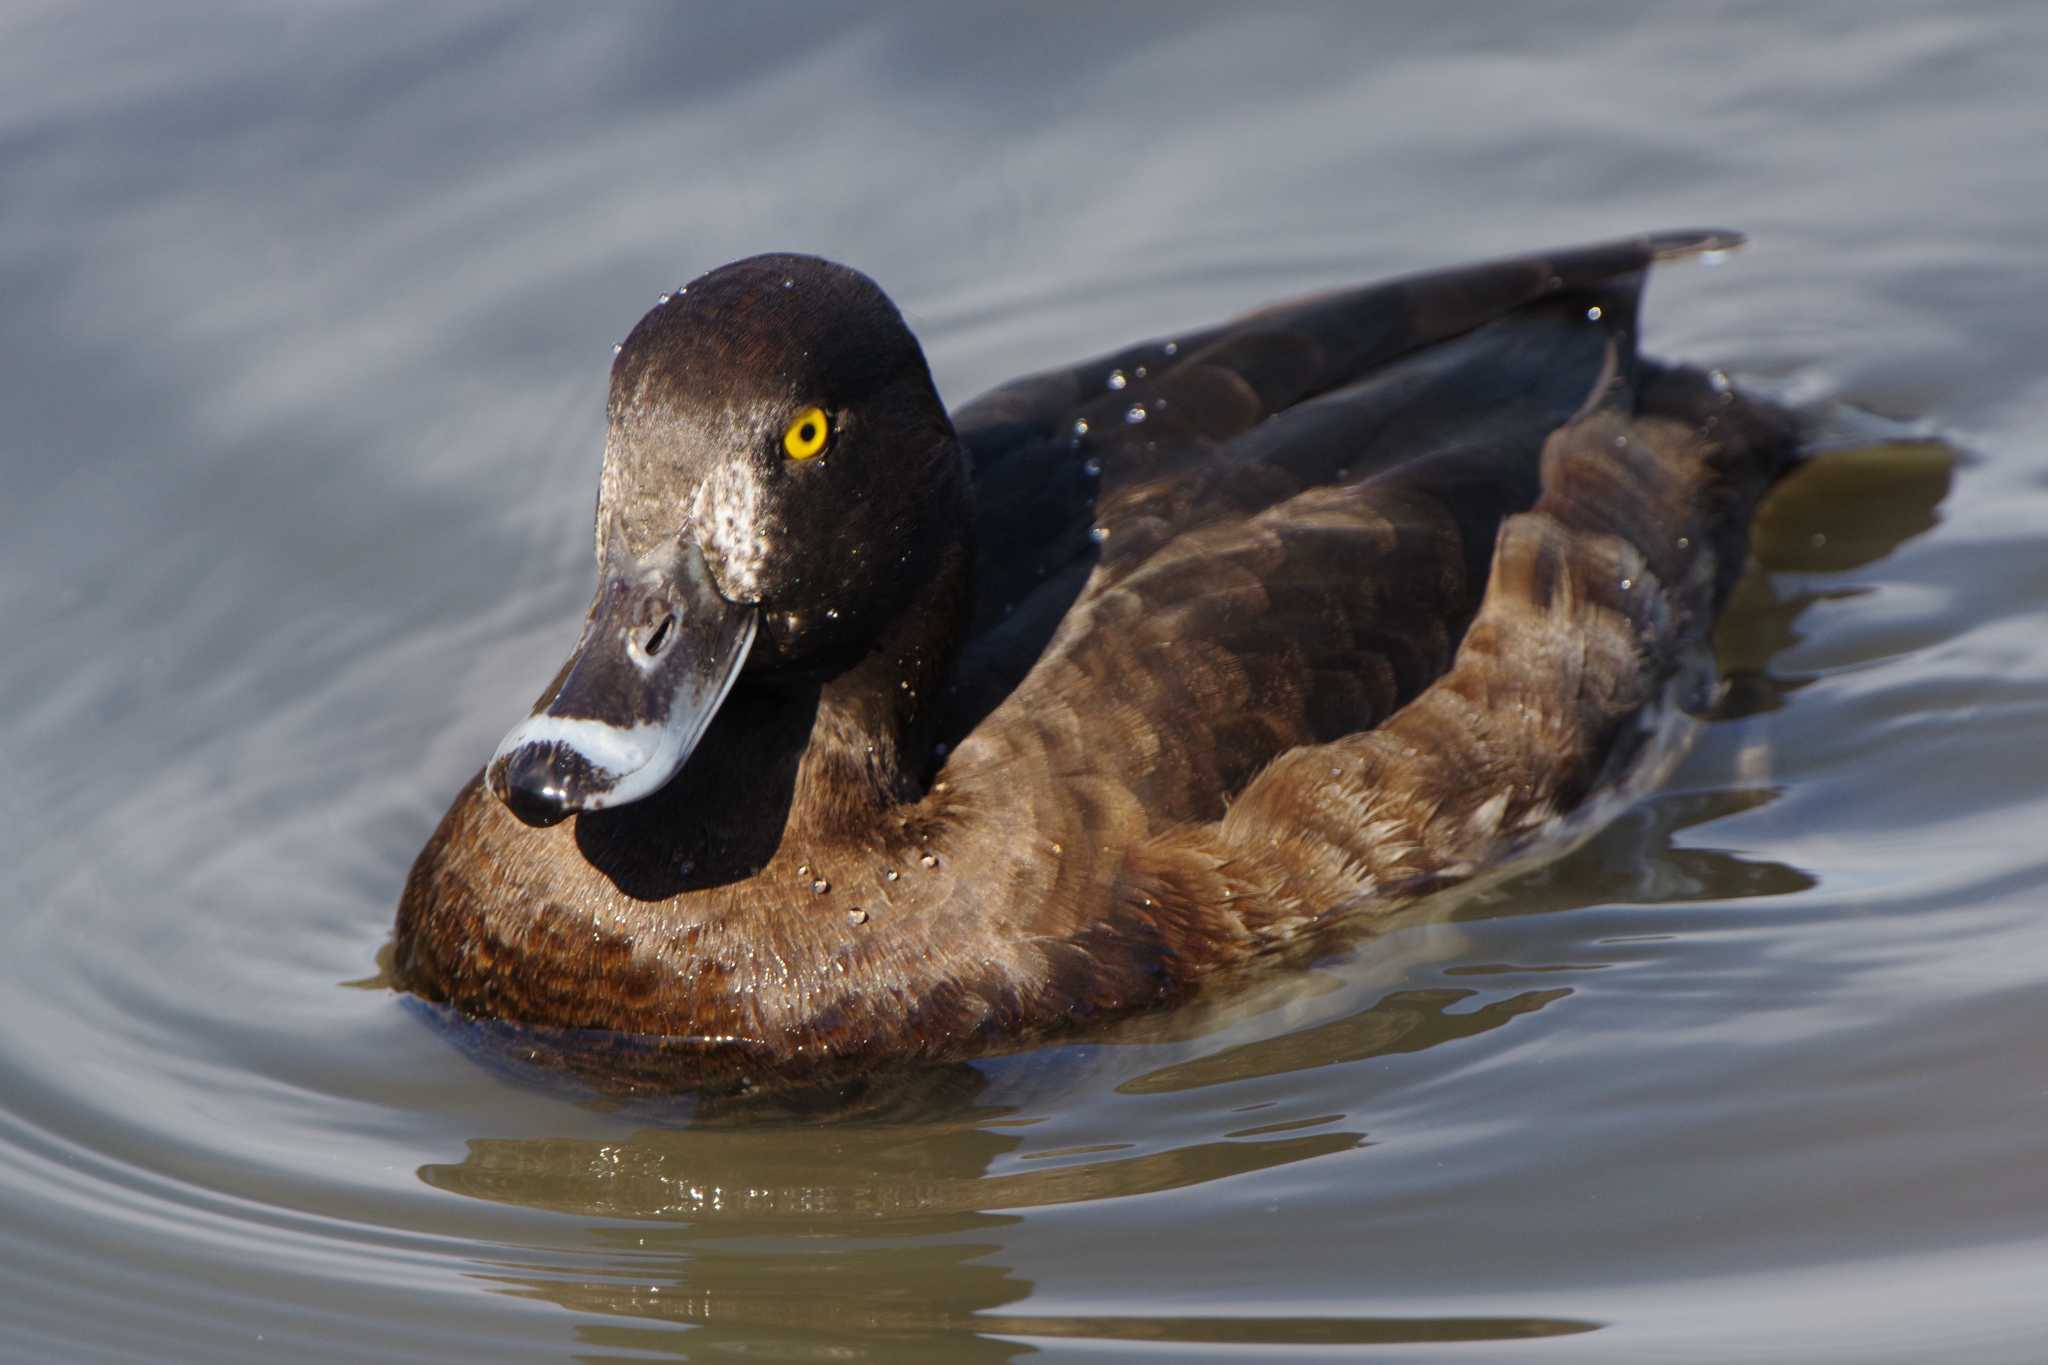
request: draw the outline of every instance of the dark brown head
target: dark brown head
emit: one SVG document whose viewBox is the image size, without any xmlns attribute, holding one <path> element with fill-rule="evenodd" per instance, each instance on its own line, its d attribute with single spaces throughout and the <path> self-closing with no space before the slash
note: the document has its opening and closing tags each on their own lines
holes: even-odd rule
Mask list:
<svg viewBox="0 0 2048 1365">
<path fill-rule="evenodd" d="M 550 824 L 576 811 L 620 804 L 657 791 L 679 769 L 742 670 L 830 669 L 859 654 L 902 609 L 968 520 L 965 464 L 919 347 L 886 294 L 860 273 L 814 257 L 769 254 L 721 267 L 666 298 L 634 327 L 614 362 L 597 524 L 600 585 L 576 653 L 531 717 L 506 737 L 488 770 L 490 787 L 528 823 Z"/>
</svg>

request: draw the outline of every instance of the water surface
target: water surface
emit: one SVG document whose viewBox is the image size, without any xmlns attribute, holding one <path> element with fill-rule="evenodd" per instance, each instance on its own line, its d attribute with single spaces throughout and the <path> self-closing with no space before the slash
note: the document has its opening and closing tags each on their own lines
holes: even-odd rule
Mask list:
<svg viewBox="0 0 2048 1365">
<path fill-rule="evenodd" d="M 1608 2 L 1464 15 L 1441 7 L 789 10 L 25 6 L 0 19 L 1 507 L 0 862 L 14 877 L 0 981 L 0 1356 L 65 1360 L 1227 1359 L 2027 1361 L 2048 1354 L 2048 1046 L 2043 1043 L 2048 438 L 2038 6 L 2012 4 L 1639 7 Z M 849 1116 L 620 1109 L 510 1080 L 373 978 L 404 870 L 441 810 L 566 653 L 590 587 L 589 515 L 610 346 L 660 293 L 722 260 L 768 248 L 812 249 L 868 269 L 902 302 L 954 401 L 1010 375 L 1303 290 L 1536 246 L 1702 222 L 1748 229 L 1755 245 L 1719 267 L 1664 271 L 1650 292 L 1647 345 L 1814 403 L 1846 403 L 1943 437 L 1841 454 L 1772 507 L 1756 578 L 1722 641 L 1730 699 L 1669 786 L 1564 862 L 1187 1012 L 1076 1045 L 932 1075 Z"/>
</svg>

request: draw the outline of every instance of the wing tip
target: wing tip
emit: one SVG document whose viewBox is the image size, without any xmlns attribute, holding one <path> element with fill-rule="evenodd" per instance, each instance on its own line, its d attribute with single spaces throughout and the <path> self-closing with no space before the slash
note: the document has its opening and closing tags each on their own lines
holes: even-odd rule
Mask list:
<svg viewBox="0 0 2048 1365">
<path fill-rule="evenodd" d="M 1715 254 L 1739 249 L 1747 243 L 1747 236 L 1739 231 L 1717 228 L 1702 228 L 1662 232 L 1647 235 L 1644 240 L 1653 261 L 1667 261 Z"/>
</svg>

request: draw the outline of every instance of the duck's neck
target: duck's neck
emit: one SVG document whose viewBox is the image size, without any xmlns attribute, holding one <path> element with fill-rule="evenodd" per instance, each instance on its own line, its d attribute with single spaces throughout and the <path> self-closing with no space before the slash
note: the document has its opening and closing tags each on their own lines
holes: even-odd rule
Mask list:
<svg viewBox="0 0 2048 1365">
<path fill-rule="evenodd" d="M 786 848 L 816 841 L 868 843 L 897 807 L 921 794 L 929 772 L 941 691 L 963 636 L 972 604 L 970 550 L 963 535 L 938 553 L 927 578 L 859 661 L 819 685 L 814 719 L 798 766 L 785 833 Z"/>
</svg>

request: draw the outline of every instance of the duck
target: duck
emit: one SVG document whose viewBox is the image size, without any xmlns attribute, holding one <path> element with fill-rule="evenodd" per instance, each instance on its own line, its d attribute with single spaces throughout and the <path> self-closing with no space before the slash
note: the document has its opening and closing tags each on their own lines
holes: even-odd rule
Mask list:
<svg viewBox="0 0 2048 1365">
<path fill-rule="evenodd" d="M 1371 926 L 1428 898 L 1563 849 L 1662 773 L 1714 693 L 1711 631 L 1744 565 L 1751 516 L 1800 457 L 1798 421 L 1712 372 L 1650 360 L 1636 349 L 1640 297 L 1651 266 L 1737 247 L 1738 233 L 1688 229 L 1517 256 L 1323 293 L 1010 382 L 949 413 L 900 310 L 866 275 L 814 256 L 770 253 L 721 266 L 661 299 L 615 350 L 595 522 L 597 588 L 572 655 L 439 822 L 405 879 L 390 957 L 395 984 L 455 1017 L 555 1038 L 608 1039 L 680 1087 L 733 1090 L 1019 1050 L 1187 1000 L 1210 982 L 1342 923 Z"/>
</svg>

